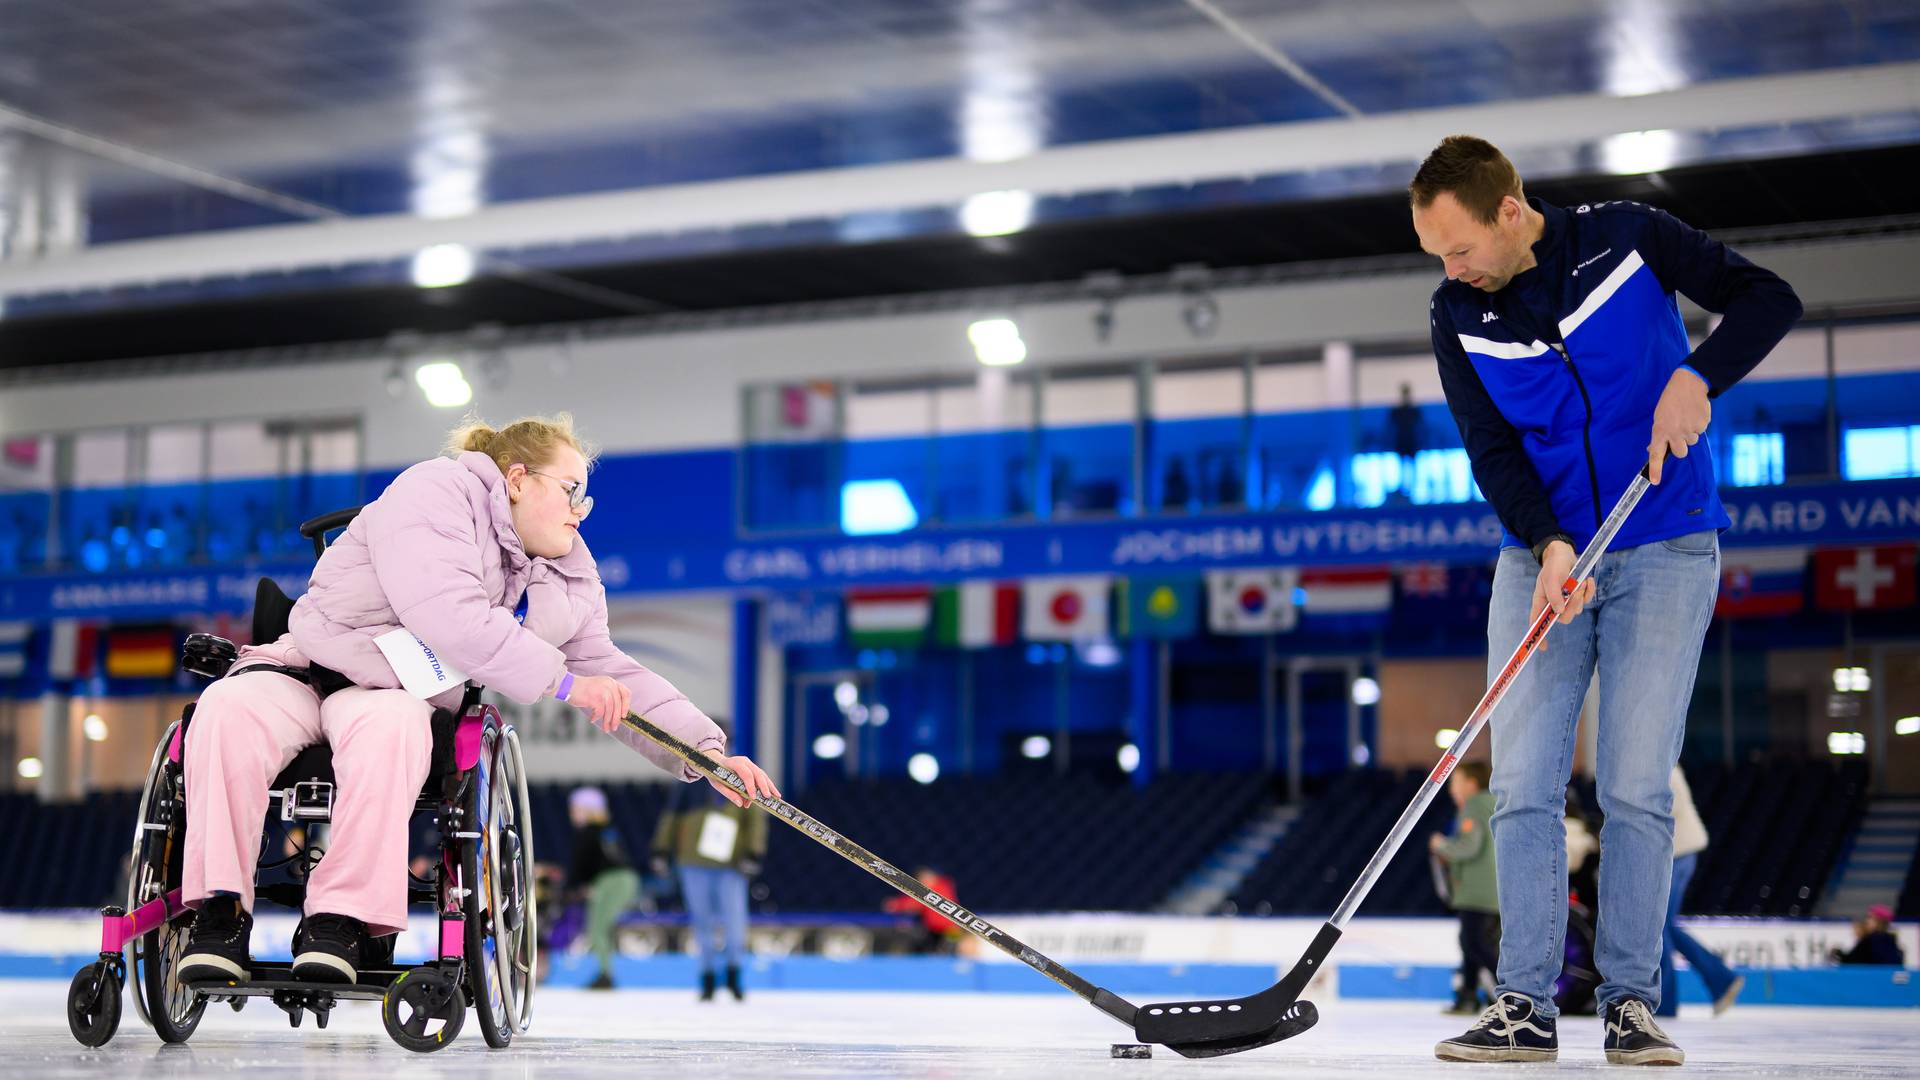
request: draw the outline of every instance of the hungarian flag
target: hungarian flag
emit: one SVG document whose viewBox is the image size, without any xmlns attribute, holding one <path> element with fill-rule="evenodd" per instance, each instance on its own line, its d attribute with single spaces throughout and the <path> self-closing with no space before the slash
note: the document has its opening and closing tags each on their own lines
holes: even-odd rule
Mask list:
<svg viewBox="0 0 1920 1080">
<path fill-rule="evenodd" d="M 54 679 L 80 679 L 88 677 L 93 673 L 98 641 L 98 628 L 94 625 L 71 619 L 58 619 L 53 622 L 49 637 L 48 656 L 48 676 Z"/>
<path fill-rule="evenodd" d="M 1024 636 L 1029 640 L 1052 641 L 1079 641 L 1105 638 L 1109 632 L 1109 609 L 1110 579 L 1104 575 L 1035 577 L 1026 581 L 1023 592 L 1023 618 Z"/>
<path fill-rule="evenodd" d="M 1916 546 L 1908 543 L 1851 548 L 1818 550 L 1815 557 L 1816 603 L 1822 610 L 1839 611 L 1898 608 L 1914 605 L 1916 596 L 1915 574 Z"/>
<path fill-rule="evenodd" d="M 1304 592 L 1303 607 L 1307 616 L 1386 614 L 1392 607 L 1391 571 L 1384 567 L 1356 567 L 1352 568 L 1308 569 L 1301 573 L 1300 584 Z"/>
<path fill-rule="evenodd" d="M 106 635 L 105 671 L 110 678 L 163 678 L 173 675 L 176 658 L 175 635 L 172 626 L 111 628 Z"/>
<path fill-rule="evenodd" d="M 990 581 L 967 581 L 955 586 L 941 588 L 933 594 L 935 642 L 948 647 L 979 648 L 1011 644 L 1017 639 L 1021 609 L 1019 587 L 1013 583 Z"/>
<path fill-rule="evenodd" d="M 888 648 L 911 647 L 923 644 L 926 637 L 932 605 L 930 589 L 923 587 L 904 587 L 851 590 L 845 596 L 845 618 L 849 642 L 859 648 Z"/>
<path fill-rule="evenodd" d="M 1297 623 L 1298 611 L 1295 601 L 1298 572 L 1291 569 L 1210 571 L 1207 575 L 1209 630 L 1220 635 L 1259 634 L 1290 631 Z"/>
<path fill-rule="evenodd" d="M 1722 576 L 1715 606 L 1715 615 L 1728 618 L 1776 617 L 1801 611 L 1804 601 L 1804 579 L 1809 549 L 1803 546 L 1787 547 L 1741 548 L 1722 551 Z"/>
<path fill-rule="evenodd" d="M 1120 619 L 1119 636 L 1155 639 L 1172 639 L 1192 636 L 1197 630 L 1198 620 L 1197 581 L 1189 577 L 1176 578 L 1144 578 L 1122 579 L 1120 583 L 1123 599 L 1118 608 Z"/>
</svg>

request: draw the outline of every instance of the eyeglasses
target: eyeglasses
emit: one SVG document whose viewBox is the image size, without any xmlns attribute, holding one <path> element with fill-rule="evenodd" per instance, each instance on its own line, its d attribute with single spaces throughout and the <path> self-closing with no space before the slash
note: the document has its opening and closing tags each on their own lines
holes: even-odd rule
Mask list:
<svg viewBox="0 0 1920 1080">
<path fill-rule="evenodd" d="M 555 480 L 567 497 L 571 508 L 582 521 L 590 514 L 595 500 L 587 494 L 585 481 L 571 481 L 533 469 L 526 469 L 529 474 L 540 476 Z"/>
</svg>

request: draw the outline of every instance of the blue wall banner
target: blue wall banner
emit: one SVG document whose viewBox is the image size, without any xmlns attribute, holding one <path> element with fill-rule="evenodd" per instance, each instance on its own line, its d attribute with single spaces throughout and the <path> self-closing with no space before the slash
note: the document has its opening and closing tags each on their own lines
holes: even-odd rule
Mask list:
<svg viewBox="0 0 1920 1080">
<path fill-rule="evenodd" d="M 724 541 L 703 535 L 680 544 L 652 544 L 648 530 L 587 527 L 587 533 L 612 594 L 726 590 L 780 591 L 835 590 L 851 585 L 1090 573 L 1145 575 L 1241 566 L 1325 566 L 1492 560 L 1502 536 L 1497 518 L 1485 502 L 1353 510 L 1044 522 L 965 528 L 932 528 L 885 537 L 848 537 L 839 533 Z M 304 589 L 311 562 L 142 573 L 24 576 L 0 581 L 0 621 L 69 618 L 134 619 L 249 611 L 258 577 L 271 575 L 293 594 Z M 1722 495 L 1733 524 L 1722 540 L 1727 547 L 1793 544 L 1861 544 L 1920 538 L 1920 477 L 1894 480 L 1726 489 Z M 819 633 L 828 614 L 816 608 L 784 612 L 783 625 L 799 640 Z"/>
</svg>

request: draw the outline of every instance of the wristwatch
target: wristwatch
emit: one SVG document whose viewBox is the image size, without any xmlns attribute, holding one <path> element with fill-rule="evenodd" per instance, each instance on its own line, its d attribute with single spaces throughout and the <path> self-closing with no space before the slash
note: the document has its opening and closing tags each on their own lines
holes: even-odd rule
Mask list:
<svg viewBox="0 0 1920 1080">
<path fill-rule="evenodd" d="M 1574 540 L 1570 535 L 1563 533 L 1554 533 L 1535 543 L 1532 548 L 1532 553 L 1537 563 L 1543 563 L 1545 548 L 1554 541 L 1562 541 L 1575 548 Z"/>
</svg>

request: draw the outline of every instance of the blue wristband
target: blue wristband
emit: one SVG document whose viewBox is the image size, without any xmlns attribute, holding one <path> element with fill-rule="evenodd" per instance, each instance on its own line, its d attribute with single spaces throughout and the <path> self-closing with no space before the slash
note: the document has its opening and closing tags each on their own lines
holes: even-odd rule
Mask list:
<svg viewBox="0 0 1920 1080">
<path fill-rule="evenodd" d="M 574 683 L 574 675 L 570 672 L 565 672 L 557 685 L 554 696 L 556 700 L 563 702 L 567 701 Z"/>
</svg>

